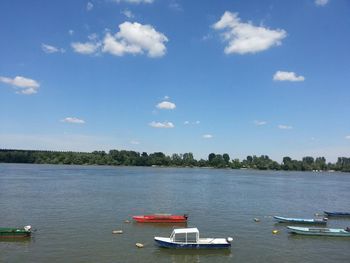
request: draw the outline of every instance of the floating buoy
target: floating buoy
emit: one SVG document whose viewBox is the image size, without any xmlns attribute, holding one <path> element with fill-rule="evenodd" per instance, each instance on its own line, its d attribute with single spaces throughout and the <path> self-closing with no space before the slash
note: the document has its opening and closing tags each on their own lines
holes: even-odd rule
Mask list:
<svg viewBox="0 0 350 263">
<path fill-rule="evenodd" d="M 121 230 L 114 230 L 113 229 L 112 234 L 123 234 L 123 231 Z"/>
<path fill-rule="evenodd" d="M 129 220 L 125 220 L 124 223 L 130 223 L 130 221 Z"/>
<path fill-rule="evenodd" d="M 141 248 L 143 248 L 145 246 L 141 243 L 136 243 L 136 247 Z"/>
<path fill-rule="evenodd" d="M 272 233 L 274 234 L 278 234 L 280 232 L 277 230 L 273 230 Z"/>
<path fill-rule="evenodd" d="M 260 219 L 258 218 L 254 218 L 255 223 L 256 222 L 260 222 Z"/>
</svg>

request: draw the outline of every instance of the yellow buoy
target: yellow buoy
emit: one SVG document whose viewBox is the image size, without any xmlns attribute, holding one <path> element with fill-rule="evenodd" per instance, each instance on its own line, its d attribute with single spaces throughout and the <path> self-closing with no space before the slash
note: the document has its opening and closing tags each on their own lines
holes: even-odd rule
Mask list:
<svg viewBox="0 0 350 263">
<path fill-rule="evenodd" d="M 272 233 L 274 234 L 278 234 L 280 232 L 277 230 L 273 230 Z"/>
<path fill-rule="evenodd" d="M 136 247 L 141 248 L 143 248 L 145 246 L 141 243 L 136 243 Z"/>
</svg>

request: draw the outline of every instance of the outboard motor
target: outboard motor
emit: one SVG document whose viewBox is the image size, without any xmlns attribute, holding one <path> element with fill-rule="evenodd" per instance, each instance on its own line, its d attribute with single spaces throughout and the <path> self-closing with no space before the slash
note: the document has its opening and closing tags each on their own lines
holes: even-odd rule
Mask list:
<svg viewBox="0 0 350 263">
<path fill-rule="evenodd" d="M 32 227 L 29 225 L 25 226 L 24 227 L 25 232 L 26 231 L 30 231 Z"/>
</svg>

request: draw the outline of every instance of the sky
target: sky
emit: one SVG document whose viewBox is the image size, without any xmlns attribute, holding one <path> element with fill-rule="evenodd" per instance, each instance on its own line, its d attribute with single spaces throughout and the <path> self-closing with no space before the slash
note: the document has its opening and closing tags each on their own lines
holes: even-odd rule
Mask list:
<svg viewBox="0 0 350 263">
<path fill-rule="evenodd" d="M 304 156 L 323 156 L 333 163 L 339 156 L 350 156 L 350 1 L 346 0 L 214 0 L 114 0 L 36 1 L 2 0 L 0 6 L 0 149 L 13 149 L 84 151 L 120 149 L 149 153 L 161 151 L 167 154 L 192 152 L 197 159 L 207 159 L 209 153 L 228 153 L 230 157 L 242 159 L 249 155 L 266 155 L 280 162 L 284 156 L 300 159 Z"/>
</svg>

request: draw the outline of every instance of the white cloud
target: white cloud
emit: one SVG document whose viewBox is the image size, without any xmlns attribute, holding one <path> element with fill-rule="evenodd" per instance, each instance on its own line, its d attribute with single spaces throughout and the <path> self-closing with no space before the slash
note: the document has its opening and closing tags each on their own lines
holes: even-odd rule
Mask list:
<svg viewBox="0 0 350 263">
<path fill-rule="evenodd" d="M 163 109 L 172 110 L 176 108 L 176 105 L 173 103 L 168 101 L 164 101 L 159 103 L 155 106 L 159 109 Z"/>
<path fill-rule="evenodd" d="M 94 6 L 92 2 L 88 2 L 86 6 L 86 10 L 89 11 L 91 11 L 92 10 Z"/>
<path fill-rule="evenodd" d="M 184 125 L 190 125 L 188 124 L 195 125 L 199 125 L 200 123 L 200 122 L 198 119 L 197 121 L 189 122 L 191 121 L 186 121 L 185 120 Z"/>
<path fill-rule="evenodd" d="M 74 30 L 70 29 L 68 32 L 69 35 L 73 35 L 74 34 Z"/>
<path fill-rule="evenodd" d="M 277 126 L 279 127 L 277 128 L 282 129 L 292 129 L 293 127 L 288 125 L 284 125 L 281 124 Z"/>
<path fill-rule="evenodd" d="M 290 81 L 294 82 L 303 81 L 305 80 L 305 77 L 303 76 L 297 76 L 295 72 L 278 71 L 274 74 L 273 79 L 273 80 L 278 81 Z"/>
<path fill-rule="evenodd" d="M 171 122 L 159 122 L 151 121 L 153 122 L 149 123 L 150 126 L 154 128 L 173 128 L 175 127 L 173 123 Z"/>
<path fill-rule="evenodd" d="M 67 117 L 64 119 L 60 121 L 63 122 L 68 123 L 79 124 L 85 124 L 85 121 L 81 119 L 74 117 Z"/>
<path fill-rule="evenodd" d="M 205 134 L 201 137 L 205 139 L 209 139 L 213 138 L 213 135 L 209 134 Z"/>
<path fill-rule="evenodd" d="M 345 136 L 345 140 L 346 139 L 350 140 L 350 135 L 346 135 L 348 136 Z"/>
<path fill-rule="evenodd" d="M 42 43 L 41 45 L 42 49 L 44 52 L 49 54 L 52 53 L 56 53 L 58 52 L 63 53 L 66 51 L 62 48 L 58 48 L 54 46 Z"/>
<path fill-rule="evenodd" d="M 169 4 L 169 6 L 170 8 L 176 11 L 183 11 L 183 9 L 179 3 L 178 3 L 174 0 Z"/>
<path fill-rule="evenodd" d="M 135 4 L 145 3 L 150 4 L 154 2 L 154 0 L 113 0 L 118 3 L 123 2 Z"/>
<path fill-rule="evenodd" d="M 141 143 L 137 140 L 132 140 L 131 139 L 130 144 L 134 145 L 138 145 Z"/>
<path fill-rule="evenodd" d="M 170 98 L 170 97 L 166 95 L 166 97 L 165 95 L 163 99 L 165 100 L 169 100 Z"/>
<path fill-rule="evenodd" d="M 324 6 L 330 1 L 328 0 L 315 0 L 315 4 L 318 6 Z"/>
<path fill-rule="evenodd" d="M 132 23 L 128 22 L 125 22 L 119 25 L 120 31 L 113 35 L 107 33 L 104 39 L 102 51 L 114 55 L 118 56 L 122 56 L 127 53 L 134 54 L 143 54 L 145 51 L 149 57 L 160 57 L 164 55 L 166 51 L 166 46 L 163 44 L 168 41 L 167 37 L 163 33 L 158 32 L 150 25 L 143 25 L 136 22 Z"/>
<path fill-rule="evenodd" d="M 101 45 L 99 42 L 87 42 L 83 43 L 79 42 L 75 42 L 71 44 L 71 45 L 74 51 L 81 54 L 91 54 L 96 53 Z"/>
<path fill-rule="evenodd" d="M 2 82 L 14 86 L 18 91 L 15 93 L 29 95 L 37 93 L 38 90 L 40 86 L 40 84 L 36 81 L 32 79 L 27 78 L 20 76 L 16 76 L 16 77 L 12 79 L 7 77 L 4 77 L 0 76 L 0 82 Z"/>
<path fill-rule="evenodd" d="M 98 35 L 95 33 L 91 33 L 93 34 L 88 35 L 88 39 L 91 41 L 98 41 Z"/>
<path fill-rule="evenodd" d="M 238 13 L 233 13 L 226 11 L 223 15 L 220 20 L 213 25 L 213 28 L 217 30 L 224 30 L 223 36 L 225 41 L 229 43 L 224 50 L 226 54 L 239 53 L 237 54 L 255 53 L 266 50 L 274 46 L 281 45 L 281 41 L 287 36 L 286 31 L 281 29 L 272 30 L 261 26 L 254 26 L 251 22 L 246 23 L 242 22 L 238 16 Z"/>
<path fill-rule="evenodd" d="M 266 125 L 268 123 L 266 121 L 256 120 L 255 119 L 254 124 L 258 126 Z"/>
<path fill-rule="evenodd" d="M 123 14 L 128 18 L 130 18 L 130 19 L 135 17 L 135 16 L 130 10 L 126 9 L 121 12 Z"/>
</svg>

